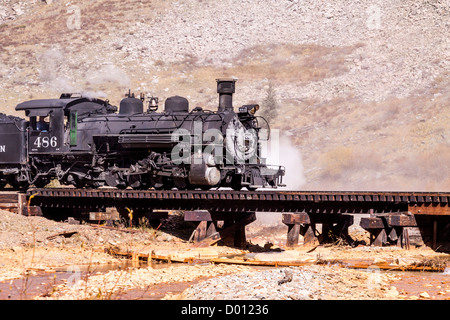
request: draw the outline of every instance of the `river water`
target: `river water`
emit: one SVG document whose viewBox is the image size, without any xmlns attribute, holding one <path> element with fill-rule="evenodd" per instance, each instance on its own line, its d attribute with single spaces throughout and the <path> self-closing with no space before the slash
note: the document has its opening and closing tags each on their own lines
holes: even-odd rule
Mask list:
<svg viewBox="0 0 450 320">
<path fill-rule="evenodd" d="M 11 280 L 0 283 L 0 300 L 20 300 L 33 299 L 36 297 L 44 297 L 51 293 L 53 287 L 66 283 L 76 276 L 80 278 L 113 270 L 125 270 L 131 267 L 149 267 L 146 263 L 139 266 L 134 265 L 128 261 L 122 264 L 93 266 L 89 269 L 75 268 L 63 268 L 57 269 L 52 272 L 38 272 L 37 274 L 20 279 Z M 391 285 L 396 287 L 400 299 L 419 299 L 446 300 L 450 299 L 450 268 L 446 268 L 445 272 L 416 272 L 382 271 L 385 272 L 394 272 L 400 279 L 394 281 Z M 145 289 L 137 289 L 122 293 L 115 299 L 128 300 L 160 300 L 167 294 L 177 294 L 182 292 L 190 286 L 200 281 L 200 279 L 192 282 L 172 283 L 165 283 L 154 285 Z M 154 268 L 165 268 L 169 264 L 158 264 L 151 266 Z"/>
</svg>

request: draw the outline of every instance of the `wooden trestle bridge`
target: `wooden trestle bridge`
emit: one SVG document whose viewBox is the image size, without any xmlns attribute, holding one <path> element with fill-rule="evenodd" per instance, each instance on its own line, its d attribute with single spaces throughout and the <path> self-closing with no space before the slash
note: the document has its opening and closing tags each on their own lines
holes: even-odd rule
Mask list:
<svg viewBox="0 0 450 320">
<path fill-rule="evenodd" d="M 126 208 L 134 212 L 136 216 L 143 215 L 156 218 L 159 210 L 183 210 L 185 220 L 199 222 L 192 238 L 196 241 L 211 244 L 221 240 L 230 245 L 241 246 L 245 245 L 245 226 L 256 219 L 255 212 L 282 212 L 282 221 L 287 227 L 287 246 L 298 246 L 299 235 L 303 236 L 305 246 L 330 241 L 330 236 L 338 236 L 351 242 L 347 229 L 353 224 L 355 215 L 364 214 L 359 225 L 371 234 L 371 244 L 377 246 L 392 244 L 404 247 L 409 245 L 408 227 L 414 227 L 419 229 L 424 243 L 436 249 L 450 242 L 450 193 L 432 192 L 343 192 L 339 191 L 327 192 L 290 191 L 274 190 L 267 191 L 199 190 L 121 190 L 108 188 L 94 189 L 51 188 L 30 189 L 23 193 L 4 191 L 0 193 L 0 207 L 25 214 L 45 214 L 68 216 L 78 213 L 106 212 L 108 208 L 116 208 L 119 213 Z"/>
</svg>

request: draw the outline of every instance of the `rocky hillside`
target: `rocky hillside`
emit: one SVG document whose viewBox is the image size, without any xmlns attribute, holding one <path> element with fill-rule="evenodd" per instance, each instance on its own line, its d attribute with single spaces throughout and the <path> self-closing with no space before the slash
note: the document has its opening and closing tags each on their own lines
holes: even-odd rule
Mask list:
<svg viewBox="0 0 450 320">
<path fill-rule="evenodd" d="M 283 151 L 278 160 L 287 166 L 289 187 L 293 189 L 390 190 L 450 190 L 450 37 L 450 0 L 388 0 L 367 1 L 338 0 L 329 2 L 309 0 L 226 0 L 222 1 L 206 0 L 150 1 L 128 0 L 66 1 L 62 0 L 32 1 L 1 0 L 0 9 L 0 111 L 14 113 L 15 104 L 30 98 L 57 97 L 63 90 L 109 98 L 116 105 L 126 91 L 147 92 L 159 96 L 161 100 L 176 94 L 188 97 L 192 106 L 215 108 L 218 99 L 215 90 L 215 78 L 232 76 L 239 79 L 234 106 L 255 102 L 263 104 L 270 84 L 274 90 L 278 113 L 270 119 L 272 127 L 281 130 Z"/>
</svg>

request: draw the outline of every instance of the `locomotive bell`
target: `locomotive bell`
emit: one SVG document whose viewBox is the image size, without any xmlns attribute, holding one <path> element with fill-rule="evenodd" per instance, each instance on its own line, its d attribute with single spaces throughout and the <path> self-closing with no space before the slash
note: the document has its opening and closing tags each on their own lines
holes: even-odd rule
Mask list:
<svg viewBox="0 0 450 320">
<path fill-rule="evenodd" d="M 159 98 L 158 97 L 150 96 L 149 94 L 148 99 L 149 103 L 148 104 L 148 111 L 157 111 L 158 109 Z"/>
<path fill-rule="evenodd" d="M 233 111 L 233 95 L 235 92 L 235 84 L 237 80 L 235 79 L 217 79 L 217 93 L 219 93 L 219 106 L 218 111 L 220 112 L 229 111 Z"/>
</svg>

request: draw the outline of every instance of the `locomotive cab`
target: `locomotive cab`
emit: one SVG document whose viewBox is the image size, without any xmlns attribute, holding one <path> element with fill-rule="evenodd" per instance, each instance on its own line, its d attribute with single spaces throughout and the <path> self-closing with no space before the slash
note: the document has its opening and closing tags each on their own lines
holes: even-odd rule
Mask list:
<svg viewBox="0 0 450 320">
<path fill-rule="evenodd" d="M 29 117 L 28 138 L 28 152 L 31 154 L 36 153 L 57 154 L 79 149 L 87 152 L 86 144 L 80 135 L 78 128 L 78 124 L 80 117 L 85 117 L 86 115 L 114 113 L 118 109 L 105 101 L 80 97 L 75 97 L 71 94 L 63 94 L 60 99 L 49 99 L 33 100 L 22 103 L 16 106 L 16 111 L 25 111 L 25 115 Z M 42 120 L 46 121 L 43 124 Z"/>
<path fill-rule="evenodd" d="M 16 108 L 17 111 L 25 111 L 25 115 L 29 117 L 28 136 L 28 151 L 30 154 L 37 153 L 58 153 L 67 151 L 68 147 L 64 145 L 64 130 L 65 124 L 64 107 L 65 105 L 64 100 L 48 99 L 44 100 L 35 100 L 26 102 L 19 104 Z"/>
</svg>

